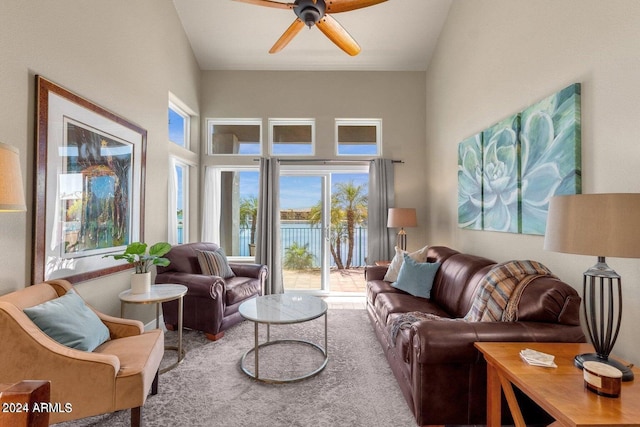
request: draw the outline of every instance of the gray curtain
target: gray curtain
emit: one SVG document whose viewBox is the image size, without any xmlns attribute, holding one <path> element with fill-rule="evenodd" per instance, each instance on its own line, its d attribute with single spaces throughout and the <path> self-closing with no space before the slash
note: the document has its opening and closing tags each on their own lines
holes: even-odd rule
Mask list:
<svg viewBox="0 0 640 427">
<path fill-rule="evenodd" d="M 391 231 L 387 226 L 388 208 L 394 206 L 394 165 L 392 160 L 388 159 L 375 159 L 370 162 L 369 179 L 368 210 L 368 228 L 367 263 L 372 264 L 380 260 L 391 260 L 395 252 L 393 248 L 394 242 Z"/>
<path fill-rule="evenodd" d="M 260 158 L 260 181 L 258 215 L 258 222 L 256 232 L 256 262 L 265 265 L 270 269 L 263 295 L 284 293 L 282 274 L 280 228 L 279 189 L 279 164 L 277 159 Z"/>
</svg>

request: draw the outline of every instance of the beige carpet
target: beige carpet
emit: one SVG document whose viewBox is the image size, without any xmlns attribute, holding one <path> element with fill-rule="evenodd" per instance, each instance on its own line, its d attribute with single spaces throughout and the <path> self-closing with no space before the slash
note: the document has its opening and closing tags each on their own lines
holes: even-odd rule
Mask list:
<svg viewBox="0 0 640 427">
<path fill-rule="evenodd" d="M 239 370 L 239 361 L 243 353 L 253 345 L 253 322 L 243 322 L 228 331 L 223 339 L 217 342 L 207 341 L 200 332 L 186 331 L 183 339 L 188 352 L 183 363 L 173 370 L 161 375 L 158 395 L 149 397 L 143 409 L 143 423 L 147 426 L 218 426 L 225 427 L 248 426 L 365 426 L 412 427 L 416 424 L 389 368 L 371 327 L 365 310 L 331 309 L 328 314 L 329 342 L 329 361 L 325 369 L 316 376 L 299 382 L 287 384 L 264 384 L 251 379 Z M 292 369 L 301 371 L 318 366 L 322 359 L 319 353 L 308 345 L 271 345 L 260 352 L 260 370 L 271 375 L 290 374 Z M 324 322 L 322 318 L 301 324 L 271 327 L 271 339 L 299 338 L 323 344 Z M 129 426 L 129 410 L 61 424 L 57 426 Z M 175 359 L 175 351 L 166 351 L 165 364 Z M 176 333 L 170 331 L 167 335 L 168 344 L 175 342 Z M 266 327 L 261 324 L 262 340 L 266 337 Z M 252 368 L 254 363 L 250 357 L 247 364 Z"/>
</svg>

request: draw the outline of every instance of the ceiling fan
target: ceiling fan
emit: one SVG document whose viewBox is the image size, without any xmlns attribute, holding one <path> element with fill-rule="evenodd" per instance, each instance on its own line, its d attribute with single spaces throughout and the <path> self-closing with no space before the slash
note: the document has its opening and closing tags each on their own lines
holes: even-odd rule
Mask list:
<svg viewBox="0 0 640 427">
<path fill-rule="evenodd" d="M 296 0 L 292 3 L 285 3 L 269 0 L 234 0 L 241 2 L 268 7 L 284 9 L 293 9 L 297 18 L 274 44 L 269 53 L 276 53 L 283 49 L 302 29 L 305 25 L 310 28 L 315 25 L 334 43 L 349 55 L 354 56 L 360 52 L 360 46 L 349 34 L 330 14 L 350 11 L 375 5 L 388 0 Z"/>
</svg>

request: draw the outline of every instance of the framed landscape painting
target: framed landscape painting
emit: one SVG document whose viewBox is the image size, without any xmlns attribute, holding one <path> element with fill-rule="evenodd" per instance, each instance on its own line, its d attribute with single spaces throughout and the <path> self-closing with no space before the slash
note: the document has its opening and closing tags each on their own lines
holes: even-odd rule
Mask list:
<svg viewBox="0 0 640 427">
<path fill-rule="evenodd" d="M 146 145 L 146 131 L 122 118 L 39 76 L 37 80 L 38 93 L 35 214 L 33 282 L 63 278 L 75 283 L 129 268 L 128 264 L 102 256 L 124 249 L 128 243 L 143 240 L 144 180 Z"/>
</svg>

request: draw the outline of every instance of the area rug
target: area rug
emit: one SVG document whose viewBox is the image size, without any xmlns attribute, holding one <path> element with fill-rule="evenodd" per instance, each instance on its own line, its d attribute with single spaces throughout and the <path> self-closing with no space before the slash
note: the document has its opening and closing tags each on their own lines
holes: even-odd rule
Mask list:
<svg viewBox="0 0 640 427">
<path fill-rule="evenodd" d="M 416 425 L 410 410 L 402 395 L 375 336 L 365 310 L 343 309 L 331 309 L 328 313 L 328 363 L 325 369 L 315 376 L 298 382 L 285 384 L 267 384 L 255 381 L 241 371 L 239 362 L 244 352 L 254 345 L 254 323 L 246 321 L 233 327 L 217 342 L 208 341 L 201 332 L 185 331 L 183 338 L 187 353 L 182 364 L 160 376 L 159 393 L 149 397 L 143 408 L 143 424 L 147 426 L 219 426 L 223 427 L 260 426 L 375 426 L 412 427 Z M 312 347 L 298 344 L 266 346 L 259 354 L 260 375 L 297 375 L 318 366 L 323 356 Z M 305 339 L 324 345 L 324 319 L 320 318 L 305 323 L 270 327 L 271 339 Z M 120 411 L 115 413 L 59 424 L 57 426 L 129 426 L 130 411 Z M 166 350 L 163 366 L 175 361 L 176 352 Z M 167 345 L 175 345 L 177 333 L 167 331 Z M 266 326 L 260 325 L 261 342 L 266 339 Z M 247 368 L 253 371 L 253 356 L 246 359 Z"/>
</svg>

